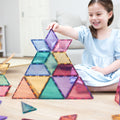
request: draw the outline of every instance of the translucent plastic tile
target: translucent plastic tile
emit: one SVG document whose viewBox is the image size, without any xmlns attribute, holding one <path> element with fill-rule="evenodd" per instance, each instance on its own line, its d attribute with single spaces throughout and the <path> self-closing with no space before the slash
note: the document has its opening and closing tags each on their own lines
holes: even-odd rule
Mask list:
<svg viewBox="0 0 120 120">
<path fill-rule="evenodd" d="M 0 87 L 2 85 L 7 86 L 5 85 L 10 85 L 10 84 L 5 76 L 1 74 L 0 77 Z"/>
<path fill-rule="evenodd" d="M 57 62 L 52 54 L 53 53 L 51 53 L 48 58 L 45 64 L 51 74 L 53 73 L 57 66 Z"/>
<path fill-rule="evenodd" d="M 52 49 L 53 51 L 55 44 L 56 46 L 56 44 L 58 40 L 58 39 L 53 30 L 51 29 L 48 33 L 45 39 L 45 40 L 47 43 L 51 51 Z"/>
<path fill-rule="evenodd" d="M 78 77 L 70 76 L 72 77 L 63 76 L 65 77 L 60 77 L 56 76 L 58 77 L 53 77 L 54 80 L 59 89 L 62 93 L 65 98 L 66 98 L 72 87 L 77 78 Z M 71 84 L 71 81 L 75 81 L 73 82 Z"/>
<path fill-rule="evenodd" d="M 6 116 L 0 116 L 0 120 L 5 120 L 9 117 Z"/>
<path fill-rule="evenodd" d="M 74 115 L 68 115 L 60 117 L 60 119 L 58 120 L 76 120 L 77 116 L 77 114 L 72 114 Z"/>
<path fill-rule="evenodd" d="M 115 100 L 120 106 L 120 81 L 119 81 L 116 92 L 115 96 Z"/>
<path fill-rule="evenodd" d="M 0 97 L 6 96 L 11 86 L 0 86 Z"/>
<path fill-rule="evenodd" d="M 59 65 L 60 64 L 70 64 L 71 62 L 66 53 L 64 52 L 53 52 L 53 54 Z"/>
<path fill-rule="evenodd" d="M 92 99 L 93 98 L 90 92 L 87 87 L 84 83 L 81 78 L 78 78 L 70 92 L 67 98 L 70 99 Z"/>
<path fill-rule="evenodd" d="M 32 90 L 33 90 L 37 97 L 39 97 L 39 95 L 40 95 L 42 90 L 43 90 L 45 86 L 48 81 L 49 77 L 45 76 L 26 76 L 25 79 L 26 77 L 27 81 L 29 84 Z"/>
<path fill-rule="evenodd" d="M 117 115 L 112 115 L 112 120 L 120 120 L 120 114 L 115 114 Z"/>
<path fill-rule="evenodd" d="M 53 76 L 77 76 L 78 75 L 75 69 L 72 64 L 59 64 L 56 68 L 53 74 Z"/>
<path fill-rule="evenodd" d="M 33 39 L 31 40 L 34 46 L 37 51 L 49 51 L 48 45 L 46 43 L 44 39 Z"/>
<path fill-rule="evenodd" d="M 5 74 L 8 69 L 10 65 L 9 63 L 4 63 L 6 64 L 0 63 L 0 74 Z"/>
<path fill-rule="evenodd" d="M 50 53 L 46 51 L 47 52 L 43 51 L 45 52 L 37 52 L 32 62 L 32 64 L 43 64 L 47 61 L 46 60 L 48 57 Z"/>
<path fill-rule="evenodd" d="M 64 98 L 58 88 L 54 82 L 52 78 L 50 78 L 44 89 L 41 94 L 39 98 L 42 99 L 63 99 Z"/>
<path fill-rule="evenodd" d="M 49 76 L 50 75 L 47 69 L 44 64 L 31 64 L 28 68 L 25 74 L 25 76 Z"/>
<path fill-rule="evenodd" d="M 36 108 L 23 102 L 21 102 L 22 108 L 22 112 L 25 113 L 31 112 L 37 110 Z"/>
<path fill-rule="evenodd" d="M 57 44 L 55 46 L 54 50 L 52 51 L 57 52 L 55 51 L 60 52 L 65 52 L 68 48 L 72 41 L 72 39 L 61 39 L 59 40 L 58 40 Z"/>
<path fill-rule="evenodd" d="M 35 95 L 31 89 L 25 78 L 23 77 L 15 92 L 12 97 L 14 99 L 34 99 L 37 97 Z"/>
</svg>

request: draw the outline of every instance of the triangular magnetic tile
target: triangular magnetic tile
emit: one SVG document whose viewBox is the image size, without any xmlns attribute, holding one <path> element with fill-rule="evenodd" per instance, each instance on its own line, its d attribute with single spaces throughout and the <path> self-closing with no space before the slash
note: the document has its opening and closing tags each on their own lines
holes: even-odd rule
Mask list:
<svg viewBox="0 0 120 120">
<path fill-rule="evenodd" d="M 93 99 L 93 98 L 90 92 L 87 87 L 84 83 L 81 78 L 78 78 L 75 83 L 69 94 L 67 98 L 70 99 Z"/>
<path fill-rule="evenodd" d="M 21 102 L 22 106 L 22 112 L 25 113 L 26 113 L 37 110 L 36 108 L 23 102 Z"/>
<path fill-rule="evenodd" d="M 42 99 L 63 99 L 64 98 L 59 90 L 54 82 L 52 78 L 50 78 L 44 89 L 41 94 L 39 98 Z"/>
<path fill-rule="evenodd" d="M 28 84 L 25 78 L 26 77 L 23 77 L 15 92 L 12 97 L 14 99 L 34 99 L 37 97 L 35 95 Z"/>
<path fill-rule="evenodd" d="M 71 77 L 67 76 L 60 76 L 62 77 L 56 76 L 58 77 L 53 77 L 54 80 L 59 89 L 62 93 L 65 98 L 66 98 L 72 87 L 77 78 L 78 77 L 70 76 Z M 72 81 L 74 82 L 71 82 Z"/>
<path fill-rule="evenodd" d="M 40 95 L 42 90 L 43 90 L 45 86 L 48 81 L 49 77 L 47 76 L 28 76 L 24 77 L 26 78 L 29 84 L 36 95 L 38 98 L 39 96 Z"/>
</svg>

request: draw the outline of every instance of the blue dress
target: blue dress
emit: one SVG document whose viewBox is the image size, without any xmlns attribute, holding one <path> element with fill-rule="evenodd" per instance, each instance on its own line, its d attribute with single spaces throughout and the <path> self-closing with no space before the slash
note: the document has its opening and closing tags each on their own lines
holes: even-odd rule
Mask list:
<svg viewBox="0 0 120 120">
<path fill-rule="evenodd" d="M 79 36 L 78 40 L 82 42 L 84 45 L 85 49 L 83 53 L 82 60 L 82 64 L 75 65 L 75 69 L 76 69 L 79 75 L 84 81 L 86 85 L 91 86 L 98 87 L 110 85 L 115 83 L 119 82 L 120 74 L 120 69 L 112 73 L 105 75 L 97 71 L 95 71 L 90 67 L 97 66 L 101 67 L 103 68 L 109 65 L 115 61 L 116 59 L 120 59 L 120 30 L 116 29 L 112 29 L 112 31 L 110 37 L 106 39 L 102 40 L 97 39 L 92 37 L 90 30 L 90 29 L 84 26 L 79 26 L 81 27 L 74 28 L 79 32 Z"/>
</svg>

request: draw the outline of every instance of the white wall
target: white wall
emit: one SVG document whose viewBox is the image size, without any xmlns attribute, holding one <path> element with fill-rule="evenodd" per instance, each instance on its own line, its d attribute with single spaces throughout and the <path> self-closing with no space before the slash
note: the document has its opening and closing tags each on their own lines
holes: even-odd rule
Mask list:
<svg viewBox="0 0 120 120">
<path fill-rule="evenodd" d="M 17 0 L 0 0 L 0 24 L 6 25 L 6 49 L 8 57 L 11 53 L 15 53 L 16 56 L 19 56 L 20 54 L 20 46 L 19 31 L 19 6 L 18 2 L 20 1 Z"/>
<path fill-rule="evenodd" d="M 53 19 L 57 18 L 54 16 L 56 16 L 56 12 L 62 11 L 76 15 L 81 16 L 82 20 L 85 20 L 87 17 L 88 10 L 87 7 L 89 0 L 51 0 L 51 5 L 50 3 L 51 11 L 51 18 Z"/>
</svg>

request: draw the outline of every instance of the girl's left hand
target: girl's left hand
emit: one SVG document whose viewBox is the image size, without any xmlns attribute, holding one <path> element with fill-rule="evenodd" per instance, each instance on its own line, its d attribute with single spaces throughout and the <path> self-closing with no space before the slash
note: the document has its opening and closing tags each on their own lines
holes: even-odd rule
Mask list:
<svg viewBox="0 0 120 120">
<path fill-rule="evenodd" d="M 93 66 L 92 69 L 96 71 L 100 72 L 105 75 L 106 74 L 104 68 L 101 68 L 97 66 Z"/>
</svg>

